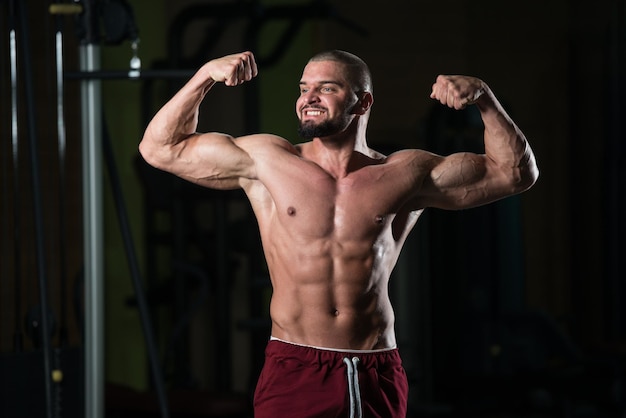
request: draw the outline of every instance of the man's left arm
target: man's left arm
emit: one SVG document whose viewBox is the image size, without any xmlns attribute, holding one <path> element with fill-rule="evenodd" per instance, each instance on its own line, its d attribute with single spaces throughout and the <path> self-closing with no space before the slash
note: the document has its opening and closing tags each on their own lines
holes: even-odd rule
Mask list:
<svg viewBox="0 0 626 418">
<path fill-rule="evenodd" d="M 422 193 L 427 206 L 434 206 L 449 209 L 460 209 L 477 206 L 525 191 L 533 185 L 538 177 L 538 170 L 533 152 L 523 133 L 506 112 L 488 86 L 479 78 L 464 76 L 444 76 L 440 75 L 433 86 L 431 97 L 444 105 L 457 110 L 462 109 L 469 105 L 475 105 L 479 109 L 484 126 L 484 140 L 485 154 L 459 153 L 444 157 L 435 156 L 431 161 L 431 170 L 424 183 Z"/>
</svg>

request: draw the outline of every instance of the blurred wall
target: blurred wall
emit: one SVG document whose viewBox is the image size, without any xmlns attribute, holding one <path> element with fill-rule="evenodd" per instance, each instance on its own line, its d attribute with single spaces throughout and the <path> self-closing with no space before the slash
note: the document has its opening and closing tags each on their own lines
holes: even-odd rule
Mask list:
<svg viewBox="0 0 626 418">
<path fill-rule="evenodd" d="M 534 0 L 512 4 L 486 0 L 430 2 L 396 1 L 368 4 L 354 0 L 330 1 L 338 16 L 346 19 L 358 29 L 334 19 L 307 20 L 278 61 L 260 71 L 257 86 L 257 127 L 295 141 L 293 104 L 302 67 L 310 53 L 332 48 L 350 50 L 369 63 L 374 77 L 375 100 L 368 138 L 373 147 L 427 147 L 426 126 L 436 104 L 429 99 L 430 87 L 438 73 L 464 73 L 484 78 L 526 135 L 537 155 L 541 176 L 535 187 L 519 197 L 521 242 L 522 300 L 525 307 L 547 313 L 574 344 L 589 353 L 623 355 L 624 317 L 618 308 L 625 295 L 615 276 L 624 268 L 618 252 L 624 240 L 609 239 L 613 230 L 623 231 L 623 223 L 615 224 L 615 216 L 609 216 L 609 205 L 623 181 L 623 170 L 609 174 L 606 163 L 615 149 L 614 132 L 623 132 L 623 121 L 614 111 L 624 101 L 615 100 L 615 87 L 623 84 L 624 12 L 621 2 L 609 0 L 593 3 Z M 139 388 L 148 387 L 144 346 L 137 311 L 126 303 L 133 294 L 109 189 L 106 189 L 106 348 L 107 380 Z M 136 81 L 108 81 L 103 83 L 103 103 L 141 261 L 145 263 L 142 187 L 133 164 L 146 120 L 141 111 L 141 85 Z M 23 207 L 24 219 L 31 215 L 26 184 L 24 202 L 16 204 L 8 188 L 14 176 L 9 168 L 8 111 L 7 95 L 2 99 L 3 213 L 2 297 L 0 350 L 10 352 L 12 324 L 16 321 L 11 309 L 15 263 L 23 264 L 27 283 L 23 306 L 36 302 L 32 227 L 27 220 L 22 227 L 22 260 L 13 261 L 12 218 L 14 205 Z M 70 277 L 80 276 L 81 260 L 80 155 L 78 133 L 79 105 L 75 83 L 68 86 L 68 124 L 72 136 L 68 144 L 68 164 L 70 232 L 58 231 L 55 225 L 55 182 L 45 183 L 46 220 L 50 238 L 47 247 L 52 270 L 58 267 L 57 240 L 60 235 L 68 236 Z M 213 2 L 132 0 L 132 5 L 140 32 L 140 54 L 145 68 L 169 60 L 168 31 L 174 16 L 188 4 Z M 249 129 L 245 87 L 231 90 L 219 87 L 204 109 L 200 129 L 242 134 Z M 56 172 L 52 80 L 44 73 L 37 89 L 42 166 L 51 173 Z M 34 44 L 42 45 L 43 53 L 36 54 L 40 70 L 50 72 L 52 26 L 45 11 L 28 1 L 34 21 L 47 30 L 33 33 Z M 230 23 L 224 37 L 205 53 L 206 59 L 250 47 L 243 35 L 244 22 Z M 211 28 L 209 19 L 186 30 L 180 55 L 202 57 L 200 40 Z M 132 52 L 127 44 L 103 47 L 103 69 L 126 68 Z M 255 40 L 260 56 L 269 53 L 286 25 L 282 22 L 271 22 Z M 153 112 L 172 95 L 172 83 L 154 85 Z M 67 68 L 76 69 L 75 39 L 68 41 Z M 446 304 L 445 296 L 419 295 L 433 306 Z M 8 91 L 7 59 L 2 59 L 2 92 Z M 234 378 L 238 389 L 244 389 L 251 377 Z M 244 358 L 253 354 L 241 346 L 235 351 Z M 74 324 L 71 341 L 75 344 L 81 339 Z M 193 328 L 207 330 L 204 317 Z M 26 182 L 28 161 L 20 164 Z M 159 320 L 168 323 L 167 313 L 159 312 Z M 3 57 L 8 55 L 7 46 L 2 46 Z M 261 4 L 286 4 L 277 0 Z M 55 302 L 60 292 L 53 288 Z M 209 365 L 202 373 L 211 375 Z M 73 22 L 66 21 L 69 33 Z"/>
</svg>

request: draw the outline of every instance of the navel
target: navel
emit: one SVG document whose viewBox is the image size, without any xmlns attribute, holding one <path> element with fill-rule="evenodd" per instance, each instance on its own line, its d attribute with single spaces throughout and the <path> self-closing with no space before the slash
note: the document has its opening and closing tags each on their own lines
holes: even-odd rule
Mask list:
<svg viewBox="0 0 626 418">
<path fill-rule="evenodd" d="M 375 218 L 375 223 L 378 224 L 383 224 L 383 223 L 385 219 L 383 215 L 377 215 Z"/>
<path fill-rule="evenodd" d="M 332 309 L 331 311 L 331 315 L 336 317 L 339 316 L 339 312 L 338 309 Z"/>
<path fill-rule="evenodd" d="M 294 207 L 290 206 L 287 210 L 287 214 L 290 216 L 295 216 L 296 212 L 296 209 Z"/>
</svg>

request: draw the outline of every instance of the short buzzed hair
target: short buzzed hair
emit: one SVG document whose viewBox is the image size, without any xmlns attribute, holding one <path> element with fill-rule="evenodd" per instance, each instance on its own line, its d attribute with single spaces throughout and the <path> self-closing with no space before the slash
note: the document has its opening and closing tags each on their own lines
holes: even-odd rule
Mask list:
<svg viewBox="0 0 626 418">
<path fill-rule="evenodd" d="M 371 73 L 366 63 L 359 57 L 351 53 L 340 50 L 330 50 L 315 54 L 308 62 L 331 61 L 339 62 L 345 65 L 348 70 L 348 78 L 354 91 L 358 93 L 365 92 L 373 93 L 373 87 Z"/>
</svg>

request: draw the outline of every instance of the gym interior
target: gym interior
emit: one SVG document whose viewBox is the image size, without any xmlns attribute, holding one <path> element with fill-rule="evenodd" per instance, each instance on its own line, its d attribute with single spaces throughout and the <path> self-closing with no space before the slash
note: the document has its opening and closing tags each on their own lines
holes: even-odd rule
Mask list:
<svg viewBox="0 0 626 418">
<path fill-rule="evenodd" d="M 626 6 L 621 0 L 500 2 L 491 0 L 437 2 L 338 0 L 91 0 L 71 1 L 0 0 L 0 87 L 0 231 L 0 416 L 9 418 L 252 417 L 252 396 L 269 336 L 271 287 L 254 216 L 243 192 L 206 190 L 148 166 L 136 150 L 146 125 L 157 111 L 207 59 L 250 49 L 257 57 L 260 77 L 238 89 L 215 88 L 202 106 L 199 129 L 237 134 L 271 132 L 296 141 L 294 103 L 303 66 L 313 53 L 326 49 L 343 49 L 359 55 L 370 65 L 377 94 L 368 135 L 370 146 L 386 154 L 409 146 L 447 155 L 460 150 L 481 152 L 480 121 L 473 109 L 447 111 L 428 98 L 436 74 L 470 74 L 485 79 L 528 138 L 537 156 L 541 176 L 531 191 L 486 206 L 457 212 L 428 209 L 408 239 L 390 282 L 399 345 L 410 386 L 409 417 L 609 418 L 626 416 L 626 221 Z"/>
</svg>

